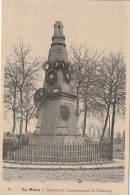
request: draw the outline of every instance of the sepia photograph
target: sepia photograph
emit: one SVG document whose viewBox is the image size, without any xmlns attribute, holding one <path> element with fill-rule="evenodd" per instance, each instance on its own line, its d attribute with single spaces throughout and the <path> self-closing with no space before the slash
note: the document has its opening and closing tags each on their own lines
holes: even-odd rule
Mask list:
<svg viewBox="0 0 130 195">
<path fill-rule="evenodd" d="M 129 31 L 127 10 L 130 6 L 126 8 L 128 4 L 123 1 L 107 1 L 75 0 L 66 1 L 52 0 L 2 0 L 1 60 L 1 137 L 1 146 L 2 150 L 1 159 L 1 172 L 2 178 L 0 190 L 3 194 L 28 193 L 32 192 L 36 194 L 74 194 L 97 194 L 128 195 L 128 190 L 129 126 L 129 101 L 128 97 L 129 93 L 128 78 L 129 71 L 128 64 L 128 49 L 127 35 Z"/>
</svg>

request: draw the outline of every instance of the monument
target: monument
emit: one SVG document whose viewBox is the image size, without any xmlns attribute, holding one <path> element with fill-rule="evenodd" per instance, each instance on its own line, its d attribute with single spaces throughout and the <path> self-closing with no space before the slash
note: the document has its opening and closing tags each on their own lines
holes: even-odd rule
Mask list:
<svg viewBox="0 0 130 195">
<path fill-rule="evenodd" d="M 73 67 L 68 60 L 68 56 L 65 43 L 65 38 L 63 34 L 63 26 L 61 22 L 57 21 L 54 26 L 54 35 L 52 38 L 52 42 L 47 62 L 43 63 L 43 68 L 45 72 L 45 79 L 43 85 L 43 87 L 37 90 L 34 95 L 34 102 L 36 106 L 38 111 L 38 115 L 36 128 L 33 134 L 29 138 L 29 143 L 22 142 L 14 147 L 14 145 L 11 146 L 6 160 L 9 162 L 32 164 L 59 164 L 83 164 L 93 163 L 101 161 L 108 161 L 112 159 L 110 148 L 111 147 L 110 143 L 90 143 L 90 141 L 85 139 L 85 137 L 81 137 L 78 131 L 77 124 L 77 116 L 75 110 L 75 103 L 76 95 L 74 94 L 73 87 L 71 84 L 71 76 L 73 71 Z"/>
<path fill-rule="evenodd" d="M 55 143 L 58 142 L 63 143 L 70 142 L 68 143 L 77 142 L 82 142 L 83 140 L 78 131 L 77 124 L 77 116 L 75 110 L 75 103 L 76 95 L 74 94 L 73 87 L 71 84 L 71 77 L 73 70 L 72 64 L 68 61 L 68 56 L 66 48 L 65 40 L 65 36 L 63 34 L 63 26 L 61 21 L 57 21 L 54 25 L 54 35 L 52 38 L 52 42 L 51 47 L 49 51 L 48 61 L 43 64 L 43 68 L 45 72 L 45 78 L 43 86 L 44 87 L 37 90 L 34 95 L 34 102 L 38 109 L 38 116 L 36 128 L 34 135 L 30 139 L 30 143 L 43 142 Z"/>
</svg>

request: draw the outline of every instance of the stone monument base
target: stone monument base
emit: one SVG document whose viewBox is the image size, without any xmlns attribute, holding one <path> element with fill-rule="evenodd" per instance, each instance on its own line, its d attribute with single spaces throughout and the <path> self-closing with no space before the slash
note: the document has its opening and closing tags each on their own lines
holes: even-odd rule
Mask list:
<svg viewBox="0 0 130 195">
<path fill-rule="evenodd" d="M 29 144 L 36 144 L 38 145 L 42 143 L 43 144 L 67 144 L 67 143 L 71 144 L 75 143 L 76 144 L 80 143 L 79 144 L 85 143 L 85 137 L 77 136 L 49 136 L 37 135 L 33 135 L 29 137 Z"/>
</svg>

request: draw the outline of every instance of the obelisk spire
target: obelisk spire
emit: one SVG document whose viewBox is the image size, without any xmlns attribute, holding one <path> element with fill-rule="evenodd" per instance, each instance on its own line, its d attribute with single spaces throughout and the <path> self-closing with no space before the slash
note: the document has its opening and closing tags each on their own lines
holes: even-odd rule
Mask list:
<svg viewBox="0 0 130 195">
<path fill-rule="evenodd" d="M 63 33 L 63 26 L 61 21 L 56 21 L 56 23 L 54 25 L 54 36 L 58 37 L 63 36 L 64 36 Z"/>
<path fill-rule="evenodd" d="M 65 38 L 63 34 L 63 26 L 61 21 L 56 21 L 56 23 L 54 25 L 54 36 L 52 38 L 52 46 L 59 45 L 66 46 L 65 43 Z"/>
<path fill-rule="evenodd" d="M 54 34 L 52 38 L 52 42 L 51 47 L 49 51 L 49 53 L 48 60 L 53 61 L 53 62 L 58 59 L 65 61 L 67 64 L 68 59 L 68 55 L 67 53 L 65 41 L 65 37 L 63 33 L 63 25 L 61 21 L 56 21 L 54 25 Z"/>
</svg>

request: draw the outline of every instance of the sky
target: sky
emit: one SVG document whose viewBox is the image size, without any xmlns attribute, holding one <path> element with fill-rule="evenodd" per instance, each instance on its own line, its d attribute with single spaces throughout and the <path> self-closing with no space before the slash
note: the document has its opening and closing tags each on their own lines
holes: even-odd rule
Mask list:
<svg viewBox="0 0 130 195">
<path fill-rule="evenodd" d="M 3 3 L 2 26 L 2 66 L 4 66 L 5 60 L 9 54 L 14 45 L 18 45 L 20 41 L 27 44 L 30 43 L 31 47 L 32 45 L 33 52 L 36 56 L 40 56 L 47 59 L 51 43 L 51 39 L 55 30 L 53 26 L 56 21 L 62 21 L 64 28 L 63 32 L 66 38 L 66 43 L 68 51 L 71 43 L 78 45 L 86 43 L 90 47 L 94 47 L 101 51 L 109 52 L 110 51 L 117 51 L 121 50 L 125 51 L 126 45 L 126 29 L 128 28 L 128 24 L 126 18 L 126 12 L 127 14 L 126 6 L 122 3 L 109 2 L 105 6 L 103 2 L 94 3 L 90 0 L 91 1 L 78 0 L 72 1 L 51 0 L 45 1 L 47 0 L 4 0 Z M 120 126 L 124 126 L 123 122 Z"/>
<path fill-rule="evenodd" d="M 103 3 L 97 4 L 91 4 L 91 1 L 76 1 L 42 0 L 18 0 L 3 0 L 3 14 L 2 37 L 2 46 L 3 58 L 6 58 L 13 46 L 18 44 L 21 40 L 26 43 L 30 43 L 33 49 L 35 54 L 44 57 L 48 57 L 48 51 L 50 47 L 51 43 L 51 39 L 53 35 L 54 30 L 53 26 L 56 20 L 63 22 L 64 28 L 64 34 L 66 38 L 67 49 L 71 43 L 79 45 L 85 43 L 89 46 L 95 47 L 102 51 L 103 50 L 107 51 L 114 50 L 114 51 L 121 50 L 125 49 L 125 30 L 127 25 L 126 22 L 126 6 L 119 4 L 118 6 L 112 3 L 105 7 Z"/>
</svg>

